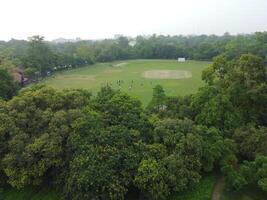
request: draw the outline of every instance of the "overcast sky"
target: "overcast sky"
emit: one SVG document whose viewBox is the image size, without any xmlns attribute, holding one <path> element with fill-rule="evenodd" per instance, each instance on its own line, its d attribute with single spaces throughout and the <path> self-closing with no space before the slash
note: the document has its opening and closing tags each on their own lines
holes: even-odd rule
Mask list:
<svg viewBox="0 0 267 200">
<path fill-rule="evenodd" d="M 257 31 L 267 31 L 267 0 L 0 0 L 0 40 L 8 40 L 12 38 L 23 39 L 36 34 L 45 36 L 48 41 L 59 37 L 70 38 L 80 37 L 83 39 L 90 39 L 111 38 L 115 34 L 121 34 L 129 36 L 156 34 L 172 35 L 179 34 L 216 34 L 220 35 L 226 32 L 233 34 L 242 33 L 251 33 Z"/>
</svg>

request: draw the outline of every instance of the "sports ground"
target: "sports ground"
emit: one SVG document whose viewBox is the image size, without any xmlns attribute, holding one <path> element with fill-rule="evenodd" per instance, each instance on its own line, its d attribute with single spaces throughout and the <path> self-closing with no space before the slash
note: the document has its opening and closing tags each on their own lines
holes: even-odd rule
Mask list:
<svg viewBox="0 0 267 200">
<path fill-rule="evenodd" d="M 167 95 L 171 96 L 175 96 L 189 94 L 196 92 L 199 87 L 203 85 L 201 78 L 201 71 L 210 64 L 210 62 L 198 61 L 177 62 L 177 60 L 127 60 L 125 61 L 120 61 L 105 63 L 100 63 L 80 68 L 67 70 L 68 71 L 59 72 L 51 77 L 47 78 L 44 83 L 58 89 L 79 88 L 87 89 L 94 94 L 102 87 L 109 84 L 113 89 L 118 89 L 129 94 L 134 97 L 140 99 L 145 106 L 149 102 L 152 96 L 152 90 L 154 86 L 158 84 L 162 85 Z"/>
</svg>

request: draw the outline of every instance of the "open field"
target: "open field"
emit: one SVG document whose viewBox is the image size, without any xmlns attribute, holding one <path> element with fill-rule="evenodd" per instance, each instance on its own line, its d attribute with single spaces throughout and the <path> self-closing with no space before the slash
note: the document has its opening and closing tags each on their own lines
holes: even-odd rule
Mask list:
<svg viewBox="0 0 267 200">
<path fill-rule="evenodd" d="M 44 83 L 58 89 L 75 88 L 81 88 L 90 90 L 94 93 L 99 90 L 102 86 L 109 84 L 112 88 L 121 90 L 128 93 L 132 96 L 136 97 L 142 101 L 145 105 L 149 102 L 152 96 L 152 89 L 155 85 L 160 84 L 164 87 L 167 95 L 183 95 L 193 93 L 204 83 L 201 80 L 201 71 L 210 64 L 209 62 L 197 61 L 178 62 L 175 60 L 128 60 L 124 61 L 120 61 L 108 63 L 99 63 L 91 66 L 60 72 L 44 81 Z"/>
</svg>

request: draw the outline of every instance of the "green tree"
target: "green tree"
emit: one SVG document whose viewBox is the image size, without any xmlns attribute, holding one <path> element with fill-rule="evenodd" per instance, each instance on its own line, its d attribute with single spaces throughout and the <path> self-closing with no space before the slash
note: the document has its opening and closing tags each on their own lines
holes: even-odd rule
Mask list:
<svg viewBox="0 0 267 200">
<path fill-rule="evenodd" d="M 84 117 L 77 120 L 74 124 L 74 134 L 69 139 L 69 144 L 71 144 L 73 154 L 67 176 L 66 188 L 67 196 L 72 199 L 123 199 L 130 185 L 133 181 L 133 176 L 141 159 L 141 153 L 137 144 L 140 139 L 140 133 L 136 130 L 131 129 L 131 130 L 124 126 L 105 126 L 105 121 L 101 113 L 96 112 L 89 109 Z"/>
<path fill-rule="evenodd" d="M 79 108 L 85 106 L 88 101 L 88 97 L 87 93 L 70 91 L 57 92 L 53 89 L 44 87 L 37 89 L 33 87 L 22 92 L 7 103 L 7 109 L 8 117 L 2 128 L 4 134 L 8 145 L 8 150 L 3 157 L 3 170 L 8 178 L 8 183 L 14 187 L 21 188 L 28 185 L 38 185 L 42 183 L 44 179 L 50 177 L 58 168 L 64 168 L 66 152 L 66 142 L 71 130 L 71 123 L 77 118 L 81 116 Z"/>
<path fill-rule="evenodd" d="M 238 108 L 239 112 L 242 113 L 243 118 L 242 120 L 247 123 L 250 122 L 255 122 L 263 125 L 266 124 L 266 108 L 267 98 L 266 94 L 267 88 L 266 83 L 267 85 L 266 78 L 266 67 L 265 67 L 262 59 L 258 57 L 253 55 L 247 54 L 248 55 L 243 55 L 237 60 L 233 71 L 229 76 L 229 83 L 230 87 L 228 89 L 234 106 Z"/>
<path fill-rule="evenodd" d="M 160 110 L 162 111 L 166 109 L 166 97 L 165 92 L 162 86 L 158 85 L 156 85 L 153 89 L 153 94 L 152 99 L 148 106 L 147 105 L 147 109 L 151 112 L 159 112 Z"/>
<path fill-rule="evenodd" d="M 83 43 L 82 43 L 77 47 L 76 52 L 76 54 L 75 55 L 80 58 L 84 61 L 84 64 L 90 64 L 94 63 L 94 53 L 92 48 L 89 44 Z"/>
<path fill-rule="evenodd" d="M 167 172 L 165 168 L 159 163 L 155 160 L 151 159 L 146 159 L 148 160 L 142 160 L 139 167 L 136 175 L 134 181 L 138 188 L 146 194 L 148 198 L 153 199 L 166 199 L 170 193 L 170 191 L 166 182 L 166 178 Z"/>
<path fill-rule="evenodd" d="M 215 59 L 213 64 L 203 73 L 203 79 L 209 84 L 203 88 L 195 96 L 194 94 L 192 105 L 196 113 L 196 122 L 203 123 L 209 126 L 213 125 L 222 130 L 224 130 L 229 133 L 242 124 L 253 122 L 260 125 L 266 125 L 266 106 L 267 98 L 266 93 L 267 89 L 266 82 L 266 70 L 261 58 L 248 54 L 246 54 L 235 60 L 229 60 L 224 56 L 220 56 Z"/>
<path fill-rule="evenodd" d="M 95 108 L 102 113 L 105 121 L 105 124 L 110 125 L 120 125 L 125 126 L 130 129 L 134 129 L 140 131 L 142 138 L 147 139 L 147 141 L 150 137 L 151 131 L 151 125 L 149 124 L 147 116 L 143 112 L 140 101 L 134 98 L 133 98 L 126 94 L 118 91 L 114 91 L 108 86 L 101 89 L 97 96 L 95 100 Z"/>
<path fill-rule="evenodd" d="M 238 190 L 243 188 L 244 186 L 251 185 L 256 185 L 265 192 L 267 192 L 266 184 L 267 176 L 267 157 L 265 156 L 257 156 L 255 160 L 251 161 L 244 161 L 240 166 L 238 169 L 230 168 L 232 167 L 228 166 L 228 170 L 224 170 L 227 172 L 226 175 L 227 186 L 232 189 Z"/>
<path fill-rule="evenodd" d="M 267 156 L 267 151 L 266 147 L 267 143 L 267 128 L 265 127 L 256 127 L 252 125 L 254 124 L 249 124 L 247 125 L 239 128 L 235 130 L 233 137 L 237 146 L 238 151 L 239 153 L 242 157 L 243 158 L 251 160 L 255 159 L 256 156 L 261 155 Z"/>
<path fill-rule="evenodd" d="M 8 70 L 2 69 L 0 67 L 0 98 L 2 98 L 6 100 L 10 99 L 16 94 L 19 89 L 19 85 L 13 79 L 9 74 L 7 71 Z"/>
<path fill-rule="evenodd" d="M 24 60 L 24 67 L 27 68 L 35 68 L 37 72 L 38 71 L 44 76 L 45 76 L 47 71 L 52 69 L 53 65 L 54 65 L 53 58 L 53 53 L 50 48 L 44 41 L 44 37 L 36 35 L 29 38 L 29 45 L 26 56 Z"/>
</svg>

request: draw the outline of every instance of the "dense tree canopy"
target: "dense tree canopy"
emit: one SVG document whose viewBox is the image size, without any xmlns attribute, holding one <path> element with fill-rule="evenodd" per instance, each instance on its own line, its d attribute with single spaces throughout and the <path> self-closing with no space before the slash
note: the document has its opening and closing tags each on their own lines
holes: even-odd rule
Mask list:
<svg viewBox="0 0 267 200">
<path fill-rule="evenodd" d="M 225 56 L 220 56 L 215 58 L 213 63 L 203 74 L 203 79 L 209 84 L 202 89 L 194 96 L 193 105 L 197 111 L 195 118 L 198 121 L 207 125 L 213 125 L 220 129 L 229 130 L 236 128 L 242 124 L 253 122 L 255 122 L 260 125 L 266 125 L 267 116 L 266 114 L 267 92 L 266 88 L 267 86 L 266 67 L 261 58 L 250 54 L 244 54 L 240 58 L 228 61 Z"/>
<path fill-rule="evenodd" d="M 218 129 L 196 125 L 189 119 L 176 119 L 155 116 L 152 121 L 143 109 L 140 102 L 119 91 L 114 91 L 107 87 L 103 88 L 94 99 L 88 92 L 81 90 L 72 90 L 59 92 L 51 88 L 43 87 L 33 87 L 22 91 L 11 100 L 1 104 L 0 114 L 4 120 L 1 124 L 1 165 L 0 169 L 7 182 L 14 187 L 21 188 L 30 185 L 39 185 L 48 181 L 55 184 L 64 185 L 64 192 L 67 198 L 76 199 L 123 199 L 131 187 L 137 187 L 144 196 L 154 199 L 166 199 L 172 192 L 182 191 L 198 183 L 203 171 L 212 171 L 224 157 L 233 151 L 231 142 L 224 139 Z"/>
<path fill-rule="evenodd" d="M 85 92 L 73 91 L 59 93 L 52 89 L 48 88 L 42 88 L 37 90 L 29 90 L 24 91 L 18 96 L 8 102 L 3 110 L 3 119 L 8 120 L 1 129 L 1 135 L 5 136 L 8 140 L 7 148 L 8 152 L 3 158 L 2 162 L 3 166 L 3 170 L 9 178 L 8 182 L 13 186 L 18 188 L 23 187 L 29 184 L 37 185 L 41 183 L 44 175 L 53 167 L 60 167 L 64 164 L 63 160 L 65 151 L 64 147 L 71 128 L 69 123 L 80 115 L 80 109 L 88 100 L 89 95 Z"/>
<path fill-rule="evenodd" d="M 152 36 L 148 38 L 138 36 L 135 40 L 124 37 L 100 41 L 81 41 L 74 43 L 57 44 L 46 42 L 39 36 L 32 37 L 29 42 L 13 40 L 0 43 L 0 167 L 0 185 L 22 188 L 32 186 L 52 185 L 64 194 L 65 199 L 123 199 L 134 190 L 141 199 L 168 199 L 171 194 L 191 189 L 208 173 L 216 172 L 224 174 L 227 188 L 237 191 L 251 184 L 267 193 L 267 164 L 266 160 L 267 130 L 266 125 L 267 121 L 266 34 L 265 32 L 249 35 L 225 36 Z M 214 55 L 213 63 L 201 73 L 205 85 L 194 94 L 182 97 L 168 97 L 161 85 L 156 85 L 153 90 L 153 96 L 148 106 L 144 108 L 139 100 L 108 86 L 103 87 L 95 96 L 85 90 L 69 90 L 59 91 L 45 86 L 35 85 L 23 89 L 17 93 L 17 85 L 10 76 L 16 67 L 23 68 L 33 79 L 37 76 L 45 76 L 54 70 L 58 70 L 111 60 L 135 58 L 176 58 L 179 56 L 194 59 L 211 59 Z"/>
</svg>

